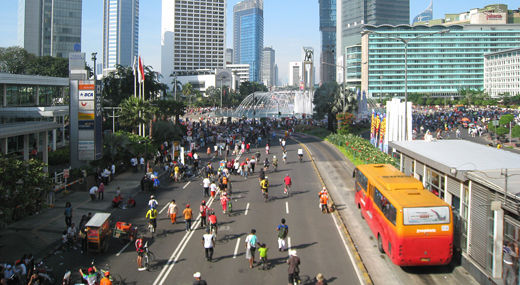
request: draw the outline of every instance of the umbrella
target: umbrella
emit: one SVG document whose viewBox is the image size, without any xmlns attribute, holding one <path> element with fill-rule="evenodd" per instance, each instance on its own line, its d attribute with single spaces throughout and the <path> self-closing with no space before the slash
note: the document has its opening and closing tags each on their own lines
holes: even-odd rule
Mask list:
<svg viewBox="0 0 520 285">
<path fill-rule="evenodd" d="M 469 118 L 465 117 L 466 118 L 462 118 L 461 121 L 465 122 L 469 122 L 471 120 Z"/>
</svg>

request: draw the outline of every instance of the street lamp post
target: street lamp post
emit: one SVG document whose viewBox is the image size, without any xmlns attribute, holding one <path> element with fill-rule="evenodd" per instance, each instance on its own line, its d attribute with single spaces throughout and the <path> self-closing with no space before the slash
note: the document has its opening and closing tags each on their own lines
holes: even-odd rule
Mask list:
<svg viewBox="0 0 520 285">
<path fill-rule="evenodd" d="M 407 102 L 408 104 L 407 96 L 408 98 L 407 89 L 407 80 L 408 82 L 407 73 L 407 54 L 408 46 L 409 42 L 420 38 L 437 34 L 441 34 L 450 32 L 449 28 L 431 33 L 423 34 L 417 36 L 412 38 L 406 38 L 406 39 L 399 37 L 395 37 L 387 36 L 386 34 L 375 31 L 368 30 L 364 30 L 361 34 L 376 34 L 389 39 L 393 39 L 402 42 L 404 45 L 405 52 L 404 57 L 405 71 L 404 75 L 405 79 L 404 93 L 405 97 L 405 140 L 408 140 L 408 121 L 407 117 L 408 113 Z"/>
<path fill-rule="evenodd" d="M 96 68 L 97 52 L 94 52 L 90 55 L 92 56 L 93 66 L 94 79 L 95 81 L 97 77 L 96 72 Z"/>
</svg>

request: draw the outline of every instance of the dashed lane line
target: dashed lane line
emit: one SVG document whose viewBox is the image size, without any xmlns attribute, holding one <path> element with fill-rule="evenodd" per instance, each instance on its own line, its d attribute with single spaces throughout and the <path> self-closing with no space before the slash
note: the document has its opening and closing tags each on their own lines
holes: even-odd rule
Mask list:
<svg viewBox="0 0 520 285">
<path fill-rule="evenodd" d="M 238 237 L 237 241 L 234 251 L 233 258 L 235 259 L 237 255 L 238 250 L 240 242 L 241 239 L 239 238 Z"/>
<path fill-rule="evenodd" d="M 247 215 L 248 213 L 249 208 L 250 204 L 251 203 L 247 203 L 246 208 L 244 215 Z"/>
<path fill-rule="evenodd" d="M 286 214 L 289 214 L 289 208 L 288 201 L 286 201 Z"/>
<path fill-rule="evenodd" d="M 188 181 L 183 187 L 184 190 L 191 182 L 192 181 Z"/>
</svg>

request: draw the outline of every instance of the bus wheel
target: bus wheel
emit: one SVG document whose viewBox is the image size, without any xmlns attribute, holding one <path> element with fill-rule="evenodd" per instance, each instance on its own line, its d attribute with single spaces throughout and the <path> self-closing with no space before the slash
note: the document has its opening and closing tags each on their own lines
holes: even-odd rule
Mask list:
<svg viewBox="0 0 520 285">
<path fill-rule="evenodd" d="M 380 235 L 379 233 L 378 235 L 378 248 L 381 253 L 384 253 L 384 250 L 381 236 Z"/>
</svg>

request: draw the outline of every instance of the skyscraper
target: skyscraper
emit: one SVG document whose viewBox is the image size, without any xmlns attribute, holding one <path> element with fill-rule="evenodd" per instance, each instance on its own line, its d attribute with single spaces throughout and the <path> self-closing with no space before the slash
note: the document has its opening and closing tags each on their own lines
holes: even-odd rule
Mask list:
<svg viewBox="0 0 520 285">
<path fill-rule="evenodd" d="M 296 87 L 300 85 L 300 81 L 303 80 L 302 71 L 302 62 L 289 62 L 289 80 L 288 85 L 290 86 L 294 86 Z"/>
<path fill-rule="evenodd" d="M 428 21 L 433 19 L 433 0 L 431 0 L 431 1 L 428 7 L 421 13 L 416 16 L 413 20 L 412 25 L 418 22 Z"/>
<path fill-rule="evenodd" d="M 319 0 L 320 10 L 320 20 L 321 42 L 321 51 L 320 74 L 320 78 L 321 82 L 326 82 L 335 81 L 336 77 L 335 67 L 336 41 L 336 0 Z"/>
<path fill-rule="evenodd" d="M 170 75 L 174 72 L 182 72 L 209 69 L 223 69 L 225 62 L 225 24 L 226 0 L 162 0 L 161 39 L 161 71 L 165 83 L 171 85 L 171 80 Z"/>
<path fill-rule="evenodd" d="M 127 66 L 132 66 L 134 57 L 138 55 L 139 19 L 139 0 L 104 0 L 103 58 L 103 70 L 108 71 L 115 68 L 116 64 Z"/>
<path fill-rule="evenodd" d="M 234 60 L 234 64 L 249 64 L 251 68 L 250 71 L 250 81 L 260 82 L 261 78 L 261 70 L 263 43 L 263 28 L 264 23 L 263 18 L 263 0 L 245 0 L 236 4 L 233 8 L 233 38 Z"/>
<path fill-rule="evenodd" d="M 262 82 L 268 87 L 274 86 L 275 84 L 275 78 L 274 80 L 275 72 L 275 50 L 271 47 L 266 47 L 263 49 L 262 62 Z"/>
<path fill-rule="evenodd" d="M 225 57 L 226 64 L 233 64 L 233 49 L 230 48 L 226 48 Z"/>
<path fill-rule="evenodd" d="M 82 0 L 19 0 L 18 13 L 18 37 L 19 45 L 23 47 L 30 53 L 39 56 L 48 56 L 63 57 L 67 58 L 69 53 L 81 49 Z"/>
</svg>

